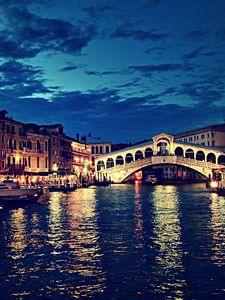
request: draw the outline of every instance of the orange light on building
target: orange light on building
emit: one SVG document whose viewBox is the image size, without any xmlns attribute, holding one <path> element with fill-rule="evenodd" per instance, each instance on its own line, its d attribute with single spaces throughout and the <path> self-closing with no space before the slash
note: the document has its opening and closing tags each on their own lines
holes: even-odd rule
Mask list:
<svg viewBox="0 0 225 300">
<path fill-rule="evenodd" d="M 142 171 L 137 171 L 139 172 L 135 172 L 134 175 L 135 180 L 140 180 L 138 181 L 142 180 Z"/>
</svg>

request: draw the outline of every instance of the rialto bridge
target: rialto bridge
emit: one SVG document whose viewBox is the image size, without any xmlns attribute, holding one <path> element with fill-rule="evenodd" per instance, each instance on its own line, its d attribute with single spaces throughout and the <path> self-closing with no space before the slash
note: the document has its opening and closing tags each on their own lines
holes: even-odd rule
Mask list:
<svg viewBox="0 0 225 300">
<path fill-rule="evenodd" d="M 96 176 L 99 181 L 108 180 L 118 183 L 122 182 L 132 174 L 146 167 L 153 166 L 159 166 L 172 165 L 179 166 L 191 169 L 207 178 L 211 176 L 213 169 L 225 167 L 225 151 L 216 148 L 187 143 L 179 142 L 174 140 L 174 136 L 162 133 L 154 137 L 148 142 L 99 156 L 95 163 L 96 171 Z"/>
</svg>

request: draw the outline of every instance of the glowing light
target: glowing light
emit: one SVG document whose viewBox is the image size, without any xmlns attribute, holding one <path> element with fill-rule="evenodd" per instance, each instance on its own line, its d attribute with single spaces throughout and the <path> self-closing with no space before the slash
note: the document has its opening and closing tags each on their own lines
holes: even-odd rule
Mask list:
<svg viewBox="0 0 225 300">
<path fill-rule="evenodd" d="M 58 167 L 56 163 L 52 165 L 54 166 L 52 168 L 54 172 L 57 172 L 58 171 Z"/>
<path fill-rule="evenodd" d="M 210 185 L 212 189 L 213 188 L 217 188 L 218 186 L 218 182 L 216 181 L 211 181 Z"/>
</svg>

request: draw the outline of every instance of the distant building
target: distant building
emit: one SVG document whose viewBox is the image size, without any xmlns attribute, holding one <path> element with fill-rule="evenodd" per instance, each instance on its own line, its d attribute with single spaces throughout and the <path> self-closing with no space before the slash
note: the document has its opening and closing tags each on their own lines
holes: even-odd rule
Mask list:
<svg viewBox="0 0 225 300">
<path fill-rule="evenodd" d="M 189 143 L 198 144 L 204 146 L 214 147 L 219 148 L 225 148 L 225 124 L 220 124 L 222 125 L 213 125 L 188 131 L 181 133 L 175 135 L 175 140 Z"/>
<path fill-rule="evenodd" d="M 92 172 L 96 171 L 95 170 L 95 161 L 99 156 L 104 154 L 109 153 L 112 151 L 112 144 L 109 142 L 91 142 L 87 143 L 89 144 L 91 151 L 91 164 Z"/>
<path fill-rule="evenodd" d="M 60 124 L 55 124 L 51 125 L 41 125 L 40 128 L 49 138 L 49 172 L 52 173 L 56 172 L 63 175 L 72 173 L 72 150 L 71 146 L 72 140 L 70 137 L 66 136 L 63 130 L 63 126 Z"/>
<path fill-rule="evenodd" d="M 71 146 L 72 144 L 72 162 L 73 172 L 79 177 L 89 175 L 92 173 L 91 164 L 91 149 L 90 145 L 84 144 L 86 143 L 82 143 L 76 140 L 73 140 Z"/>
</svg>

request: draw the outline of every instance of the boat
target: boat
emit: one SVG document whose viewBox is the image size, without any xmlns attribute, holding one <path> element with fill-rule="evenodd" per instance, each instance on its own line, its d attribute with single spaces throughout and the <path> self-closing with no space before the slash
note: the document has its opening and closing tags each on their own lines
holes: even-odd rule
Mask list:
<svg viewBox="0 0 225 300">
<path fill-rule="evenodd" d="M 110 185 L 111 183 L 108 181 L 97 181 L 93 184 L 96 186 L 102 187 L 100 186 L 106 187 Z"/>
<path fill-rule="evenodd" d="M 52 185 L 54 186 L 49 186 L 48 191 L 51 192 L 71 192 L 76 190 L 77 188 L 77 186 L 56 186 Z"/>
<path fill-rule="evenodd" d="M 1 183 L 0 186 L 0 203 L 4 203 L 6 204 L 11 203 L 30 202 L 37 201 L 43 193 L 42 188 L 16 188 L 14 189 L 7 185 L 3 183 Z"/>
<path fill-rule="evenodd" d="M 208 185 L 211 192 L 215 192 L 219 194 L 220 195 L 225 195 L 225 168 L 220 168 L 222 169 L 214 169 L 213 172 L 212 180 L 210 181 Z"/>
<path fill-rule="evenodd" d="M 154 175 L 147 175 L 144 181 L 144 183 L 153 185 L 157 183 L 157 177 Z"/>
</svg>

